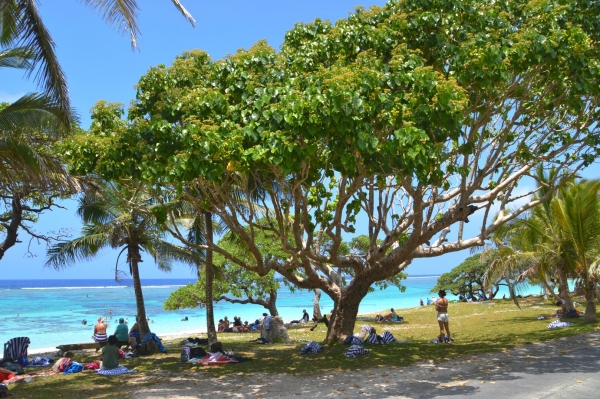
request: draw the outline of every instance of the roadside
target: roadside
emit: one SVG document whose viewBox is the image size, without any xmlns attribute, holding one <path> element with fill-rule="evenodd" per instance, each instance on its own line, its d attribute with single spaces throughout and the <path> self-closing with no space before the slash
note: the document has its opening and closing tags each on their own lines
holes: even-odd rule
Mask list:
<svg viewBox="0 0 600 399">
<path fill-rule="evenodd" d="M 164 398 L 181 399 L 211 397 L 218 393 L 226 393 L 227 397 L 282 398 L 313 398 L 317 397 L 340 398 L 447 398 L 457 396 L 466 396 L 470 398 L 510 397 L 514 399 L 553 398 L 561 392 L 568 392 L 570 397 L 583 398 L 597 397 L 600 387 L 600 332 L 590 333 L 522 346 L 501 352 L 473 355 L 439 363 L 431 361 L 420 362 L 408 367 L 376 367 L 359 371 L 327 371 L 320 375 L 306 376 L 293 376 L 282 374 L 255 373 L 251 375 L 242 373 L 214 378 L 202 373 L 187 372 L 178 374 L 150 387 L 133 388 L 130 397 L 136 399 Z M 368 355 L 352 361 L 370 362 Z M 138 382 L 149 382 L 146 377 Z"/>
</svg>

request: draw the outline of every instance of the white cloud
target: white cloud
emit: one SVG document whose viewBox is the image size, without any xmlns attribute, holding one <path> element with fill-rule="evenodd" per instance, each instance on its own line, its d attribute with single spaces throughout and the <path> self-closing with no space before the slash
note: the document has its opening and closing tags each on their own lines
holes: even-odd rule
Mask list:
<svg viewBox="0 0 600 399">
<path fill-rule="evenodd" d="M 0 102 L 4 102 L 11 103 L 22 97 L 22 96 L 26 94 L 27 93 L 8 93 L 4 91 L 0 90 Z"/>
</svg>

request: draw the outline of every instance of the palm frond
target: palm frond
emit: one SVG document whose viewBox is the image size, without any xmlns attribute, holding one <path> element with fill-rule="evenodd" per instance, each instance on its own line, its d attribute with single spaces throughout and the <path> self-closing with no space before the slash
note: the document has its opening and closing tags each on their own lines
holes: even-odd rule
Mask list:
<svg viewBox="0 0 600 399">
<path fill-rule="evenodd" d="M 33 65 L 31 61 L 34 55 L 26 48 L 22 47 L 16 47 L 0 51 L 0 68 L 32 69 Z"/>
<path fill-rule="evenodd" d="M 88 234 L 70 241 L 58 243 L 48 249 L 45 267 L 51 267 L 58 270 L 75 264 L 79 262 L 89 260 L 95 256 L 103 249 L 107 247 L 108 243 L 106 234 Z"/>
<path fill-rule="evenodd" d="M 19 12 L 17 2 L 14 0 L 4 0 L 0 2 L 0 45 L 5 46 L 9 45 L 14 39 L 17 34 L 18 28 L 17 24 Z"/>
<path fill-rule="evenodd" d="M 136 0 L 83 0 L 83 2 L 91 8 L 98 11 L 101 15 L 103 19 L 107 24 L 115 26 L 120 33 L 128 32 L 130 36 L 132 49 L 138 49 L 137 37 L 140 33 L 137 21 L 139 9 Z"/>
<path fill-rule="evenodd" d="M 192 26 L 193 27 L 195 27 L 196 20 L 193 17 L 184 7 L 179 0 L 171 0 L 173 4 L 180 12 L 183 16 Z"/>
<path fill-rule="evenodd" d="M 21 47 L 27 48 L 32 54 L 32 66 L 26 76 L 30 76 L 37 68 L 35 79 L 43 88 L 46 93 L 55 100 L 61 110 L 60 119 L 69 130 L 72 122 L 72 114 L 66 77 L 58 61 L 55 51 L 55 44 L 43 22 L 38 12 L 35 0 L 18 0 L 17 5 L 17 14 L 12 16 L 16 19 L 16 30 L 13 36 L 13 41 Z"/>
<path fill-rule="evenodd" d="M 46 94 L 34 93 L 28 93 L 6 107 L 0 110 L 0 130 L 4 132 L 26 132 L 29 130 L 44 131 L 52 138 L 58 138 L 63 136 L 67 132 L 62 128 L 62 121 L 61 119 L 63 111 L 62 106 L 53 98 Z"/>
</svg>

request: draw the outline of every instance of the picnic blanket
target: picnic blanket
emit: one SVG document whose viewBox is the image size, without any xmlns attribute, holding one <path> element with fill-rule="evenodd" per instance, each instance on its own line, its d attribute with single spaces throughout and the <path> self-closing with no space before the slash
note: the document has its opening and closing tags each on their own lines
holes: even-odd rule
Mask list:
<svg viewBox="0 0 600 399">
<path fill-rule="evenodd" d="M 227 356 L 220 352 L 212 353 L 209 352 L 206 356 L 199 358 L 194 358 L 189 360 L 189 363 L 200 364 L 204 366 L 222 365 L 225 364 L 236 363 L 240 362 L 236 358 L 229 356 Z"/>
<path fill-rule="evenodd" d="M 119 366 L 113 369 L 99 369 L 98 368 L 97 373 L 104 376 L 112 376 L 128 374 L 133 373 L 137 373 L 137 370 L 132 369 L 130 370 L 123 366 Z"/>
</svg>

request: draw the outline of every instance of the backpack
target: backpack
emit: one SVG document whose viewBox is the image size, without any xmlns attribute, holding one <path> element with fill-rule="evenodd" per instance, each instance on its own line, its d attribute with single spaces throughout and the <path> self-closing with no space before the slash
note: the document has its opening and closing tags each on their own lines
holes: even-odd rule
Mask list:
<svg viewBox="0 0 600 399">
<path fill-rule="evenodd" d="M 210 345 L 210 352 L 212 353 L 221 352 L 222 354 L 223 350 L 223 347 L 221 342 L 216 342 Z"/>
<path fill-rule="evenodd" d="M 6 385 L 2 383 L 0 383 L 0 398 L 6 398 L 8 393 L 8 389 Z"/>
<path fill-rule="evenodd" d="M 24 374 L 24 370 L 23 369 L 19 364 L 12 362 L 7 362 L 1 367 L 8 370 L 12 372 L 16 375 L 19 375 Z"/>
<path fill-rule="evenodd" d="M 188 362 L 191 357 L 191 352 L 190 350 L 191 348 L 187 346 L 184 346 L 181 351 L 181 362 L 184 363 Z"/>
<path fill-rule="evenodd" d="M 207 356 L 207 352 L 201 347 L 190 347 L 190 354 L 191 358 L 201 358 Z"/>
</svg>

